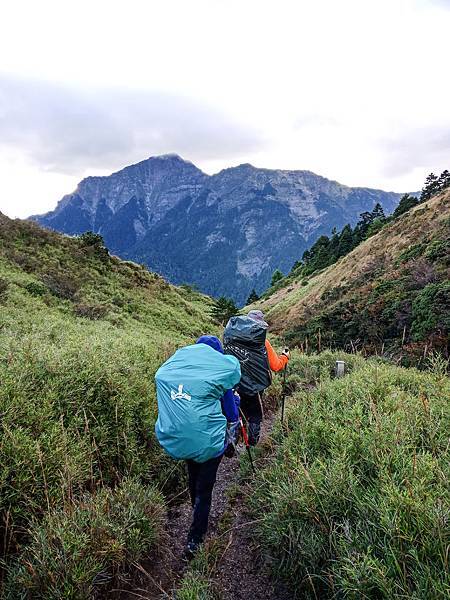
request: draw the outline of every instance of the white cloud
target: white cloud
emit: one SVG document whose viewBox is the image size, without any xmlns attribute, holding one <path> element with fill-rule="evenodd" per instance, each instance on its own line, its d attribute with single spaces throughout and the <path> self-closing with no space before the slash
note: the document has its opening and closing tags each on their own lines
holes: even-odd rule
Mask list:
<svg viewBox="0 0 450 600">
<path fill-rule="evenodd" d="M 420 188 L 427 171 L 447 168 L 450 92 L 447 71 L 450 19 L 449 3 L 437 0 L 316 0 L 170 0 L 130 0 L 126 4 L 117 0 L 28 2 L 17 0 L 3 8 L 0 35 L 0 71 L 16 82 L 14 102 L 9 99 L 0 110 L 0 144 L 1 210 L 24 216 L 42 206 L 51 207 L 67 190 L 66 184 L 91 172 L 107 172 L 158 152 L 177 151 L 209 172 L 240 162 L 253 162 L 257 166 L 310 169 L 350 185 L 367 185 L 400 191 Z M 10 157 L 15 156 L 14 178 Z M 23 182 L 14 185 L 17 175 Z"/>
</svg>

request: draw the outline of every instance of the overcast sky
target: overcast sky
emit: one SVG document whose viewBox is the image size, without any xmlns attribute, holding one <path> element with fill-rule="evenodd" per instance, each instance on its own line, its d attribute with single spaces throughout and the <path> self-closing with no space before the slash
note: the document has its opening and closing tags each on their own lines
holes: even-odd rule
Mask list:
<svg viewBox="0 0 450 600">
<path fill-rule="evenodd" d="M 342 183 L 400 191 L 418 190 L 428 172 L 450 168 L 450 0 L 52 0 L 2 2 L 0 25 L 0 210 L 11 216 L 25 216 L 49 210 L 86 175 L 105 174 L 156 154 L 176 152 L 209 173 L 244 162 L 267 168 L 308 169 Z"/>
</svg>

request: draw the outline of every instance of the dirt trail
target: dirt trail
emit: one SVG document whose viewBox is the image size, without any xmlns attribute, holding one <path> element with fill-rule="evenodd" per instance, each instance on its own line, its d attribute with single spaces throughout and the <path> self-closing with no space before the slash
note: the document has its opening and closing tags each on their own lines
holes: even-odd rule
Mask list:
<svg viewBox="0 0 450 600">
<path fill-rule="evenodd" d="M 211 581 L 219 596 L 224 600 L 290 600 L 293 596 L 271 580 L 268 567 L 261 562 L 256 543 L 252 536 L 253 528 L 252 517 L 248 515 L 245 505 L 245 497 L 249 492 L 249 486 L 239 484 L 239 455 L 246 450 L 240 445 L 238 454 L 230 459 L 224 457 L 220 465 L 214 489 L 207 540 L 214 540 L 220 535 L 220 551 L 211 575 Z M 191 523 L 192 511 L 189 500 L 169 509 L 167 531 L 170 541 L 170 552 L 156 561 L 148 561 L 143 565 L 139 584 L 131 591 L 121 593 L 115 597 L 124 600 L 140 598 L 146 600 L 176 599 L 176 589 L 189 566 L 183 558 L 187 532 Z M 266 414 L 261 443 L 267 442 L 274 420 L 274 414 Z M 234 487 L 238 490 L 231 498 L 227 492 Z M 220 524 L 225 518 L 227 526 L 219 532 Z"/>
</svg>

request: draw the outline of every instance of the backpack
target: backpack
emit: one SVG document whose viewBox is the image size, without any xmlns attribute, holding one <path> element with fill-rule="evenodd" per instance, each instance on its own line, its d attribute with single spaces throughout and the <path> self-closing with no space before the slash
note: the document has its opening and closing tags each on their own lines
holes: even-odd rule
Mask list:
<svg viewBox="0 0 450 600">
<path fill-rule="evenodd" d="M 158 441 L 166 452 L 175 459 L 192 459 L 200 463 L 219 455 L 224 449 L 227 420 L 222 412 L 220 400 L 226 390 L 231 388 L 239 382 L 241 374 L 239 362 L 236 358 L 224 355 L 205 344 L 194 344 L 180 349 L 159 368 L 155 376 L 158 406 L 158 418 L 155 425 L 155 431 Z"/>
<path fill-rule="evenodd" d="M 229 320 L 224 332 L 224 341 L 223 345 L 225 354 L 235 356 L 239 361 L 241 365 L 241 380 L 236 390 L 246 395 L 255 395 L 267 388 L 271 383 L 272 379 L 268 361 L 267 351 L 265 347 L 266 333 L 266 328 L 254 320 L 246 316 L 235 316 Z"/>
</svg>

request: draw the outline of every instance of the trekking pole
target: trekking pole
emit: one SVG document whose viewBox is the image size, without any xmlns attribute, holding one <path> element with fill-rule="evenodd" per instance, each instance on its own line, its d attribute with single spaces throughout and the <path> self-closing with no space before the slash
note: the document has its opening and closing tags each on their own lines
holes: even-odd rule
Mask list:
<svg viewBox="0 0 450 600">
<path fill-rule="evenodd" d="M 287 366 L 287 362 L 284 368 L 282 388 L 281 414 L 281 424 L 283 427 L 284 423 L 285 401 L 286 393 L 286 384 Z M 289 350 L 286 347 L 285 351 Z"/>
<path fill-rule="evenodd" d="M 240 416 L 239 418 L 241 430 L 242 432 L 244 443 L 246 447 L 250 462 L 253 473 L 256 475 L 256 470 L 253 461 L 252 453 L 251 453 L 249 441 L 247 431 L 244 425 L 242 417 Z"/>
</svg>

